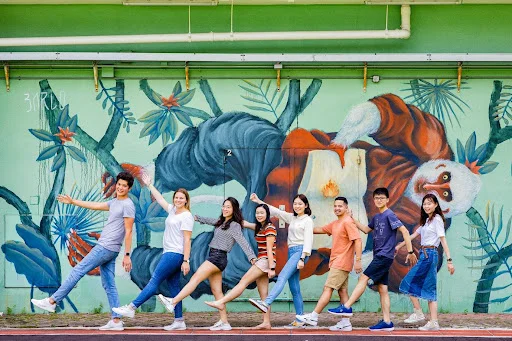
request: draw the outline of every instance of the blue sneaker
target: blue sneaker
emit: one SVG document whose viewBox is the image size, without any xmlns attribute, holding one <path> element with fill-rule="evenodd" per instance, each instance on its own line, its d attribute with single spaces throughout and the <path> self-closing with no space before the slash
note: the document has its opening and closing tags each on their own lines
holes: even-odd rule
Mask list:
<svg viewBox="0 0 512 341">
<path fill-rule="evenodd" d="M 349 317 L 353 316 L 352 310 L 351 306 L 350 308 L 346 308 L 342 303 L 340 306 L 336 308 L 328 309 L 328 312 L 334 315 Z"/>
<path fill-rule="evenodd" d="M 389 324 L 385 322 L 382 320 L 380 320 L 376 325 L 369 327 L 369 330 L 372 331 L 392 331 L 394 330 L 394 326 L 391 320 Z"/>
</svg>

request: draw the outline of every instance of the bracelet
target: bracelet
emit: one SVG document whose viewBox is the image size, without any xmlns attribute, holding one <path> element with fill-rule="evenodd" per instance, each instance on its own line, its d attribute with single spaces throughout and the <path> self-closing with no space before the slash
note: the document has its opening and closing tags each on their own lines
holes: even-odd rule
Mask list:
<svg viewBox="0 0 512 341">
<path fill-rule="evenodd" d="M 275 271 L 276 268 L 274 267 L 269 269 L 272 271 Z"/>
<path fill-rule="evenodd" d="M 131 253 L 127 252 L 126 251 L 125 256 L 130 256 L 130 254 Z"/>
<path fill-rule="evenodd" d="M 448 258 L 447 261 L 448 262 L 452 262 L 452 258 Z"/>
<path fill-rule="evenodd" d="M 356 256 L 356 261 L 361 261 L 361 260 L 360 256 L 358 259 Z"/>
<path fill-rule="evenodd" d="M 305 258 L 300 258 L 301 261 L 305 262 Z"/>
<path fill-rule="evenodd" d="M 412 251 L 408 251 L 408 254 L 414 254 L 414 253 L 413 249 Z"/>
</svg>

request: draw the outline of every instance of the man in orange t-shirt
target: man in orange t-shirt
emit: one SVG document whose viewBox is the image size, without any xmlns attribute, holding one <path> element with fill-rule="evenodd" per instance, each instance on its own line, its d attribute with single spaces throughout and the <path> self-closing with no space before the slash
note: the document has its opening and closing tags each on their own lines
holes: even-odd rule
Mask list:
<svg viewBox="0 0 512 341">
<path fill-rule="evenodd" d="M 348 298 L 348 276 L 353 267 L 358 274 L 362 271 L 361 257 L 362 251 L 362 244 L 360 234 L 353 220 L 348 213 L 348 200 L 344 197 L 337 197 L 334 202 L 334 212 L 338 219 L 323 227 L 317 227 L 313 229 L 314 234 L 325 234 L 332 235 L 332 245 L 329 266 L 330 270 L 323 291 L 313 312 L 309 314 L 299 315 L 296 318 L 308 325 L 316 326 L 318 322 L 318 316 L 328 304 L 334 290 L 338 291 L 341 303 L 345 302 Z M 330 330 L 337 331 L 351 331 L 352 327 L 349 318 L 343 318 L 339 323 L 334 326 L 330 327 Z M 354 252 L 356 255 L 356 261 L 354 266 Z"/>
</svg>

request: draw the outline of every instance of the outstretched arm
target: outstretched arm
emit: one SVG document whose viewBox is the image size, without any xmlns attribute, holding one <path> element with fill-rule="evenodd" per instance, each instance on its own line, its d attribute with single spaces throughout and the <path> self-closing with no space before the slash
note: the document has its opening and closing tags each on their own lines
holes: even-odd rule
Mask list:
<svg viewBox="0 0 512 341">
<path fill-rule="evenodd" d="M 372 230 L 371 228 L 361 223 L 356 219 L 352 217 L 355 224 L 358 229 L 362 232 L 366 234 L 370 233 Z"/>
<path fill-rule="evenodd" d="M 417 256 L 413 253 L 413 249 L 411 236 L 408 231 L 406 227 L 402 225 L 398 229 L 401 233 L 403 237 L 405 243 L 407 247 L 408 253 L 408 254 L 405 261 L 405 263 L 411 262 L 410 263 L 412 266 L 416 264 L 417 260 Z"/>
<path fill-rule="evenodd" d="M 313 234 L 326 234 L 328 233 L 324 231 L 323 228 L 324 227 L 317 227 L 313 228 Z"/>
<path fill-rule="evenodd" d="M 245 228 L 252 229 L 250 230 L 255 230 L 256 226 L 256 224 L 255 223 L 251 223 L 245 220 L 243 220 L 242 225 Z"/>
<path fill-rule="evenodd" d="M 291 221 L 294 215 L 285 211 L 279 209 L 259 199 L 259 198 L 255 193 L 251 193 L 250 200 L 258 204 L 265 204 L 269 207 L 271 216 L 274 216 L 285 221 L 288 225 Z"/>
<path fill-rule="evenodd" d="M 95 210 L 99 210 L 106 211 L 110 210 L 107 202 L 101 202 L 83 201 L 74 199 L 67 195 L 66 195 L 61 194 L 57 196 L 57 200 L 62 203 L 66 204 L 70 204 L 88 209 Z"/>
<path fill-rule="evenodd" d="M 167 211 L 169 207 L 169 203 L 168 203 L 157 189 L 153 186 L 151 177 L 147 174 L 145 172 L 142 176 L 142 180 L 144 184 L 145 185 L 149 188 L 153 196 L 160 206 L 166 211 Z"/>
<path fill-rule="evenodd" d="M 420 233 L 420 229 L 417 229 L 411 236 L 410 234 L 410 239 L 411 241 L 415 239 Z M 395 250 L 397 251 L 402 248 L 406 244 L 405 240 L 395 246 Z"/>
</svg>

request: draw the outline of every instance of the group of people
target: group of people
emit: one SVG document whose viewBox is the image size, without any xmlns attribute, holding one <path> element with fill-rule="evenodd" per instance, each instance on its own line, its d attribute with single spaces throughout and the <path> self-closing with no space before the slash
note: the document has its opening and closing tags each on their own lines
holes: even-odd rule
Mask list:
<svg viewBox="0 0 512 341">
<path fill-rule="evenodd" d="M 90 202 L 77 200 L 65 195 L 58 195 L 59 202 L 96 210 L 110 211 L 108 220 L 96 245 L 73 269 L 68 277 L 50 298 L 30 300 L 37 307 L 52 312 L 83 276 L 99 266 L 102 281 L 112 312 L 112 319 L 100 330 L 123 330 L 122 317 L 134 317 L 137 308 L 156 293 L 161 283 L 166 279 L 171 297 L 157 296 L 164 306 L 175 318 L 172 324 L 164 327 L 165 330 L 186 330 L 181 302 L 192 293 L 202 281 L 208 280 L 215 301 L 204 303 L 219 310 L 220 320 L 209 329 L 214 330 L 231 330 L 225 304 L 240 296 L 251 283 L 255 282 L 261 299 L 249 299 L 250 303 L 264 313 L 262 323 L 254 328 L 271 329 L 271 305 L 288 283 L 293 299 L 296 316 L 288 327 L 293 328 L 317 325 L 319 315 L 329 303 L 334 290 L 338 292 L 341 305 L 327 311 L 342 318 L 330 331 L 351 331 L 352 305 L 361 297 L 367 286 L 375 287 L 379 293 L 383 319 L 369 329 L 373 331 L 391 331 L 395 328 L 390 317 L 390 300 L 388 292 L 388 275 L 396 252 L 405 246 L 408 253 L 406 261 L 412 268 L 401 282 L 400 291 L 410 296 L 415 311 L 404 322 L 415 323 L 425 320 L 418 298 L 427 299 L 431 318 L 420 330 L 438 330 L 436 283 L 438 260 L 438 246 L 442 244 L 447 260 L 448 271 L 453 274 L 454 268 L 445 236 L 444 217 L 435 194 L 428 194 L 423 198 L 418 228 L 412 235 L 387 205 L 390 199 L 387 188 L 377 188 L 373 193 L 374 203 L 379 211 L 366 226 L 352 216 L 346 197 L 334 198 L 334 213 L 338 219 L 322 227 L 314 227 L 311 208 L 306 195 L 298 194 L 293 198 L 293 213 L 286 212 L 264 202 L 254 193 L 249 198 L 257 204 L 255 211 L 256 223 L 244 221 L 237 199 L 230 197 L 224 200 L 219 218 L 195 216 L 190 212 L 190 196 L 184 188 L 174 191 L 172 204 L 168 202 L 151 183 L 149 175 L 142 175 L 142 182 L 148 187 L 156 201 L 168 214 L 163 239 L 163 253 L 148 283 L 131 303 L 121 306 L 114 280 L 115 262 L 124 239 L 125 253 L 122 264 L 126 272 L 131 271 L 130 253 L 135 207 L 127 195 L 135 180 L 128 172 L 120 172 L 116 180 L 116 198 L 106 202 Z M 322 293 L 314 310 L 306 315 L 300 288 L 300 271 L 311 256 L 314 234 L 329 234 L 332 238 L 329 271 Z M 194 222 L 215 226 L 208 257 L 198 268 L 185 286 L 180 288 L 180 276 L 189 274 L 192 233 Z M 227 267 L 228 254 L 237 242 L 252 265 L 235 287 L 224 296 L 222 289 L 222 271 Z M 277 230 L 270 217 L 277 217 L 288 223 L 288 259 L 278 275 L 276 282 L 269 293 L 269 280 L 276 276 L 276 246 Z M 373 258 L 366 270 L 361 269 L 362 245 L 359 231 L 373 234 Z M 257 256 L 242 232 L 243 228 L 253 229 L 257 246 Z M 353 270 L 361 276 L 350 297 L 348 291 L 349 273 Z M 421 235 L 421 246 L 418 262 L 411 241 Z M 403 242 L 397 244 L 397 230 L 402 234 Z"/>
</svg>

